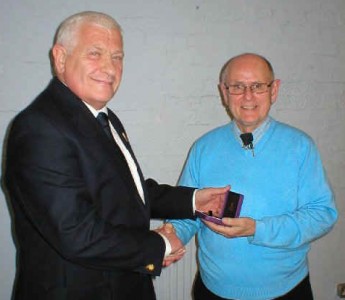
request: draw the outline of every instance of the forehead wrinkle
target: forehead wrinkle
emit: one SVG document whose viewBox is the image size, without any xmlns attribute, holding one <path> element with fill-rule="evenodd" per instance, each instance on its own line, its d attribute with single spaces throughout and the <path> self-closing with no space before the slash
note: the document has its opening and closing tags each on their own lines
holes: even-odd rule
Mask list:
<svg viewBox="0 0 345 300">
<path fill-rule="evenodd" d="M 117 53 L 123 54 L 123 49 L 122 38 L 121 33 L 117 30 L 112 28 L 110 29 L 98 24 L 96 24 L 90 23 L 92 24 L 87 24 L 93 27 L 97 27 L 102 30 L 101 31 L 93 32 L 91 27 L 91 33 L 89 33 L 89 37 L 92 41 L 94 36 L 96 36 L 96 40 L 88 47 L 89 49 L 94 48 L 101 51 L 108 51 L 113 54 L 119 54 Z M 117 40 L 117 36 L 119 33 L 119 43 L 114 43 L 114 40 Z M 83 30 L 90 30 L 90 28 L 86 28 Z M 101 37 L 102 38 L 97 38 L 97 37 Z M 103 32 L 104 29 L 105 32 Z"/>
</svg>

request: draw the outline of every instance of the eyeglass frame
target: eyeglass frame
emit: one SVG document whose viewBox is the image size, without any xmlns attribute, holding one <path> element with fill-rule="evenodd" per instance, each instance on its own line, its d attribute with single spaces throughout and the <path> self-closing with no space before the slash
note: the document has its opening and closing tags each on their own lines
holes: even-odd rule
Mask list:
<svg viewBox="0 0 345 300">
<path fill-rule="evenodd" d="M 247 89 L 248 87 L 251 92 L 251 93 L 258 94 L 262 94 L 268 92 L 269 89 L 275 81 L 275 79 L 272 80 L 272 81 L 268 83 L 262 82 L 252 82 L 249 86 L 247 83 L 247 85 L 242 83 L 238 84 L 227 85 L 226 83 L 223 83 L 224 86 L 227 91 L 232 95 L 243 95 Z M 230 91 L 230 87 L 234 87 L 235 86 L 241 86 L 243 87 L 243 91 L 242 89 L 241 93 L 231 93 Z M 257 92 L 259 91 L 253 91 L 253 86 L 258 84 L 262 85 L 266 86 L 266 87 L 265 91 Z"/>
</svg>

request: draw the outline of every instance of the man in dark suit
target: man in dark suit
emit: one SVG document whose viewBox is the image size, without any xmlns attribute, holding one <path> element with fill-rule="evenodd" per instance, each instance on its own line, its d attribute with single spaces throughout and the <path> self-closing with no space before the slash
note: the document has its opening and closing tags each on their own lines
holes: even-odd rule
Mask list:
<svg viewBox="0 0 345 300">
<path fill-rule="evenodd" d="M 24 110 L 14 119 L 8 140 L 5 181 L 13 210 L 18 256 L 16 283 L 13 298 L 17 300 L 56 300 L 155 299 L 151 276 L 160 274 L 164 259 L 169 255 L 181 255 L 181 244 L 173 232 L 149 230 L 150 218 L 193 218 L 194 208 L 205 211 L 217 210 L 228 188 L 197 190 L 185 187 L 174 187 L 158 184 L 153 179 L 144 180 L 121 123 L 106 105 L 116 92 L 121 80 L 123 61 L 123 44 L 120 26 L 108 15 L 95 12 L 84 12 L 69 17 L 59 26 L 51 53 L 55 76 L 45 90 Z"/>
</svg>

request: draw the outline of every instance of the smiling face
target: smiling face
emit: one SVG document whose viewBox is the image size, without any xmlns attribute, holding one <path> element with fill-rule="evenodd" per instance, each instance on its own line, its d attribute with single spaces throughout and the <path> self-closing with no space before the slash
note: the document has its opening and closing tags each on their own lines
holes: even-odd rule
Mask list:
<svg viewBox="0 0 345 300">
<path fill-rule="evenodd" d="M 231 61 L 227 67 L 227 72 L 220 86 L 223 95 L 224 103 L 229 109 L 234 120 L 239 128 L 244 133 L 253 131 L 267 118 L 271 106 L 276 100 L 279 88 L 280 82 L 279 80 L 273 80 L 273 75 L 265 61 L 259 56 L 251 54 L 246 54 L 237 57 Z M 230 94 L 226 86 L 233 85 L 243 84 L 248 86 L 254 83 L 269 83 L 273 81 L 272 85 L 268 87 L 267 92 L 261 93 L 256 93 L 251 91 L 250 88 L 246 88 L 243 94 L 239 95 Z"/>
<path fill-rule="evenodd" d="M 75 39 L 71 48 L 66 47 L 59 44 L 55 44 L 52 50 L 54 61 L 55 70 L 58 78 L 67 86 L 81 99 L 97 109 L 104 107 L 109 100 L 113 97 L 121 81 L 123 65 L 123 46 L 122 37 L 120 31 L 116 29 L 109 29 L 93 23 L 82 23 L 75 34 Z"/>
</svg>

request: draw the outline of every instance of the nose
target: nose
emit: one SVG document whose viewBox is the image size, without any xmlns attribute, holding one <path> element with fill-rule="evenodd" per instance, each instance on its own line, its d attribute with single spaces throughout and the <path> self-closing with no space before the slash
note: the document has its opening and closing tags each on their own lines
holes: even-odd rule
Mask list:
<svg viewBox="0 0 345 300">
<path fill-rule="evenodd" d="M 245 99 L 249 100 L 253 97 L 253 93 L 250 87 L 251 86 L 245 86 L 244 93 L 243 95 Z"/>
<path fill-rule="evenodd" d="M 102 71 L 110 76 L 114 76 L 116 72 L 116 65 L 113 60 L 111 56 L 109 55 L 104 55 L 102 61 Z"/>
</svg>

